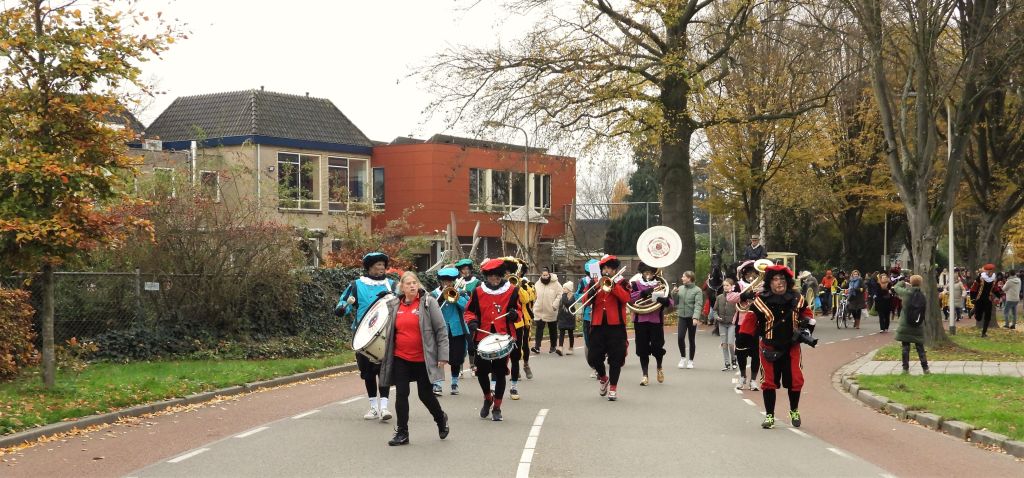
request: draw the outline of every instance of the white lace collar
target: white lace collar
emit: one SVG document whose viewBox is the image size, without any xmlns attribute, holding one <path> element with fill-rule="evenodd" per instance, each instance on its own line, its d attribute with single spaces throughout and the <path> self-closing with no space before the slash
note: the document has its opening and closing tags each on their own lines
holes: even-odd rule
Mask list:
<svg viewBox="0 0 1024 478">
<path fill-rule="evenodd" d="M 642 278 L 638 278 L 635 282 L 641 285 L 648 286 L 655 286 L 660 285 L 660 282 L 653 278 L 650 282 L 646 281 L 641 277 Z"/>
<path fill-rule="evenodd" d="M 481 289 L 486 293 L 490 295 L 499 295 L 503 294 L 508 291 L 512 284 L 506 281 L 503 285 L 496 290 L 491 290 L 486 282 L 484 282 L 484 286 Z"/>
<path fill-rule="evenodd" d="M 981 278 L 986 282 L 991 283 L 996 279 L 996 273 L 984 272 L 981 274 Z"/>
<path fill-rule="evenodd" d="M 390 285 L 387 278 L 379 280 L 375 280 L 370 278 L 366 276 L 360 276 L 359 281 L 369 286 L 388 286 Z"/>
</svg>

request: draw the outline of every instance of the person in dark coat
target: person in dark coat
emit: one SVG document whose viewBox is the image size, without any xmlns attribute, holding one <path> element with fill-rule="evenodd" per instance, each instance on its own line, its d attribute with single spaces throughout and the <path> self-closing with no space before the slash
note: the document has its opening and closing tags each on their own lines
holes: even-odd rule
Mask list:
<svg viewBox="0 0 1024 478">
<path fill-rule="evenodd" d="M 745 248 L 743 260 L 755 260 L 767 258 L 767 253 L 764 245 L 760 243 L 760 238 L 757 234 L 750 237 L 750 244 Z"/>
<path fill-rule="evenodd" d="M 854 328 L 859 330 L 860 326 L 861 314 L 866 305 L 865 292 L 865 285 L 858 270 L 852 270 L 850 277 L 849 284 L 846 290 L 848 298 L 847 308 L 854 319 Z"/>
<path fill-rule="evenodd" d="M 566 336 L 568 336 L 568 347 L 564 352 L 567 355 L 573 355 L 574 350 L 574 336 L 576 325 L 576 316 L 569 310 L 574 300 L 574 285 L 572 281 L 567 281 L 562 286 L 562 293 L 558 298 L 556 307 L 557 309 L 558 347 L 555 352 L 560 356 L 563 354 L 563 347 Z"/>
<path fill-rule="evenodd" d="M 925 374 L 930 373 L 926 357 L 924 328 L 922 324 L 915 325 L 910 323 L 907 307 L 902 307 L 895 339 L 902 344 L 902 363 L 904 373 L 909 373 L 909 352 L 910 344 L 914 344 Z M 900 281 L 892 288 L 903 303 L 907 304 L 914 291 L 920 289 L 923 279 L 920 275 L 912 275 L 909 279 L 909 284 L 905 281 Z"/>
</svg>

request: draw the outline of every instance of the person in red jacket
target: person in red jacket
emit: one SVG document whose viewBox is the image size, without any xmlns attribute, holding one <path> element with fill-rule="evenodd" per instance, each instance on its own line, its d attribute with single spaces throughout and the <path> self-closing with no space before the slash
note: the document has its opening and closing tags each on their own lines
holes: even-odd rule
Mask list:
<svg viewBox="0 0 1024 478">
<path fill-rule="evenodd" d="M 478 343 L 491 333 L 508 335 L 515 339 L 516 335 L 515 323 L 520 320 L 521 312 L 518 290 L 505 279 L 505 263 L 500 259 L 494 259 L 484 263 L 481 267 L 485 281 L 472 292 L 464 316 L 470 331 L 476 331 L 469 346 L 471 355 L 474 359 L 476 374 L 484 396 L 484 402 L 480 412 L 480 417 L 485 420 L 490 414 L 492 421 L 502 421 L 501 405 L 506 385 L 506 376 L 509 372 L 509 357 L 493 360 L 485 360 L 476 353 Z M 492 379 L 496 383 L 492 394 L 490 383 Z"/>
<path fill-rule="evenodd" d="M 813 313 L 805 302 L 803 295 L 794 289 L 794 274 L 787 266 L 776 265 L 767 267 L 764 274 L 765 290 L 754 297 L 750 313 L 756 321 L 756 334 L 759 339 L 759 350 L 762 373 L 761 385 L 766 415 L 762 428 L 774 428 L 774 415 L 777 389 L 782 385 L 788 389 L 791 423 L 795 427 L 802 425 L 798 406 L 804 379 L 801 368 L 801 349 L 798 335 L 801 330 L 809 328 Z"/>
<path fill-rule="evenodd" d="M 588 298 L 593 296 L 592 304 L 593 308 L 590 335 L 591 343 L 587 361 L 596 369 L 600 385 L 599 394 L 607 397 L 611 401 L 617 400 L 617 382 L 626 357 L 628 344 L 626 329 L 625 305 L 631 299 L 627 283 L 622 277 L 614 277 L 620 266 L 620 262 L 614 255 L 606 255 L 599 262 L 602 279 L 613 279 L 611 290 L 606 292 L 603 287 L 596 287 L 587 293 Z M 607 358 L 608 368 L 606 375 L 605 362 Z"/>
</svg>

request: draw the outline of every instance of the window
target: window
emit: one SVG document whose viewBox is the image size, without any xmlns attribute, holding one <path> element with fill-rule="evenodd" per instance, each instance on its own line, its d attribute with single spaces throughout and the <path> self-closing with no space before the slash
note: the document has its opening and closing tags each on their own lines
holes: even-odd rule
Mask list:
<svg viewBox="0 0 1024 478">
<path fill-rule="evenodd" d="M 203 196 L 215 202 L 220 202 L 221 198 L 220 194 L 219 173 L 215 171 L 200 171 L 200 191 Z"/>
<path fill-rule="evenodd" d="M 515 208 L 526 205 L 526 190 L 527 182 L 524 174 L 518 173 L 510 173 L 511 177 L 511 206 Z"/>
<path fill-rule="evenodd" d="M 283 208 L 307 210 L 320 210 L 319 165 L 320 156 L 290 153 L 278 153 L 278 187 L 279 207 Z"/>
<path fill-rule="evenodd" d="M 349 193 L 349 181 L 348 160 L 343 158 L 328 157 L 328 203 L 330 211 L 344 211 L 348 209 Z"/>
<path fill-rule="evenodd" d="M 543 210 L 548 210 L 551 206 L 551 180 L 550 175 L 544 174 L 533 174 L 533 183 L 531 193 L 533 207 Z"/>
<path fill-rule="evenodd" d="M 377 167 L 379 168 L 373 168 L 373 182 L 372 186 L 373 196 L 373 205 L 375 210 L 383 210 L 385 206 L 385 179 L 384 168 Z"/>
<path fill-rule="evenodd" d="M 349 159 L 349 179 L 350 201 L 364 203 L 368 203 L 371 198 L 367 189 L 368 175 L 369 173 L 366 159 Z"/>
<path fill-rule="evenodd" d="M 173 169 L 169 168 L 154 168 L 154 196 L 159 199 L 172 198 L 176 197 L 176 191 L 174 173 Z"/>
<path fill-rule="evenodd" d="M 343 240 L 339 239 L 332 239 L 331 244 L 331 249 L 333 253 L 340 253 L 343 247 Z"/>
<path fill-rule="evenodd" d="M 485 170 L 473 168 L 470 169 L 469 199 L 471 211 L 477 211 L 482 210 L 487 203 L 487 199 L 485 185 L 486 185 Z"/>
<path fill-rule="evenodd" d="M 492 192 L 491 199 L 491 204 L 498 206 L 509 206 L 511 197 L 510 196 L 511 179 L 509 171 L 491 171 L 491 188 Z"/>
</svg>

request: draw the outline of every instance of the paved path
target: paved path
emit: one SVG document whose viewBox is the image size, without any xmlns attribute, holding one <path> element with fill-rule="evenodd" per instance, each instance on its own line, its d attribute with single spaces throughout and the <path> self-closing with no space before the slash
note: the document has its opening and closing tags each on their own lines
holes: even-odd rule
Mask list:
<svg viewBox="0 0 1024 478">
<path fill-rule="evenodd" d="M 1024 377 L 1024 362 L 994 362 L 972 361 L 929 361 L 929 368 L 932 373 L 939 374 L 997 375 L 1001 376 Z M 898 361 L 868 361 L 856 369 L 855 373 L 865 375 L 889 375 L 902 373 L 902 363 Z M 920 361 L 912 362 L 909 371 L 913 376 L 922 374 Z M 912 352 L 912 355 L 916 361 L 916 352 Z"/>
<path fill-rule="evenodd" d="M 885 335 L 872 335 L 866 320 L 862 330 L 835 330 L 826 319 L 816 334 L 823 340 L 817 349 L 805 349 L 806 385 L 801 406 L 805 426 L 793 430 L 784 417 L 774 430 L 761 430 L 760 393 L 734 391 L 732 372 L 722 372 L 717 339 L 702 329 L 698 335 L 697 367 L 691 371 L 674 368 L 679 356 L 674 334 L 668 334 L 667 383 L 639 387 L 639 367 L 635 355 L 630 355 L 620 383 L 620 402 L 601 399 L 580 354 L 563 357 L 545 354 L 531 360 L 536 377 L 521 386 L 522 400 L 506 402 L 504 423 L 479 420 L 480 391 L 468 381 L 461 396 L 444 395 L 441 402 L 451 419 L 451 436 L 441 442 L 423 406 L 412 399 L 411 446 L 387 448 L 393 425 L 362 420 L 366 402 L 357 375 L 351 374 L 271 390 L 37 446 L 3 457 L 0 476 L 248 476 L 632 476 L 1022 476 L 1024 465 L 1004 455 L 982 450 L 941 434 L 879 414 L 842 394 L 831 381 L 834 370 L 893 339 Z M 786 408 L 785 394 L 780 394 L 779 411 Z"/>
</svg>

